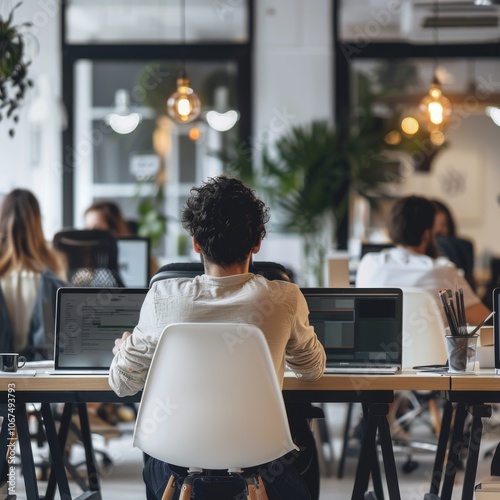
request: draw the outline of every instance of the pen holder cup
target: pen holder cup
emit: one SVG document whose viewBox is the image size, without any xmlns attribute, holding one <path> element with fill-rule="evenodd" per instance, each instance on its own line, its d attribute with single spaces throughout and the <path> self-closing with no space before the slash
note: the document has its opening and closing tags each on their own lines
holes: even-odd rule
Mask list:
<svg viewBox="0 0 500 500">
<path fill-rule="evenodd" d="M 446 335 L 446 341 L 448 357 L 448 369 L 449 373 L 454 373 L 473 372 L 475 364 L 477 343 L 478 335 L 468 336 L 458 336 Z"/>
</svg>

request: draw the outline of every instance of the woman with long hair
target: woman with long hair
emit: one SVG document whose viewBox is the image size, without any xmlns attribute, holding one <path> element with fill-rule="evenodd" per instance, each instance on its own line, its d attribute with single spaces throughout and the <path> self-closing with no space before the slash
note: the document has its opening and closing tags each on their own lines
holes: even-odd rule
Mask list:
<svg viewBox="0 0 500 500">
<path fill-rule="evenodd" d="M 45 240 L 42 227 L 40 207 L 36 198 L 30 191 L 23 189 L 15 189 L 4 197 L 0 210 L 0 316 L 2 320 L 0 326 L 0 348 L 2 352 L 20 352 L 29 359 L 46 358 L 51 357 L 53 353 L 52 332 L 45 331 L 47 325 L 53 325 L 56 291 L 58 287 L 65 285 L 66 271 L 64 258 L 49 247 Z"/>
</svg>

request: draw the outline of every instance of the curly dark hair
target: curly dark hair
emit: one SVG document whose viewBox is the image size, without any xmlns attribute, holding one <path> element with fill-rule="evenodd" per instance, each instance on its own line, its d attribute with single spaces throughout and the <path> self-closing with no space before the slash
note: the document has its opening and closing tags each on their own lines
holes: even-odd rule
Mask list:
<svg viewBox="0 0 500 500">
<path fill-rule="evenodd" d="M 433 227 L 436 210 L 435 205 L 429 200 L 423 197 L 417 196 L 407 196 L 396 201 L 391 211 L 389 225 L 389 234 L 394 244 L 398 244 L 406 246 L 418 246 L 422 241 L 423 235 L 426 230 Z"/>
<path fill-rule="evenodd" d="M 182 212 L 182 225 L 196 241 L 202 250 L 204 258 L 223 267 L 245 261 L 252 249 L 266 234 L 265 225 L 269 219 L 269 210 L 261 200 L 256 197 L 254 191 L 247 187 L 237 178 L 222 175 L 217 177 L 211 178 L 200 187 L 192 187 L 191 193 Z"/>
</svg>

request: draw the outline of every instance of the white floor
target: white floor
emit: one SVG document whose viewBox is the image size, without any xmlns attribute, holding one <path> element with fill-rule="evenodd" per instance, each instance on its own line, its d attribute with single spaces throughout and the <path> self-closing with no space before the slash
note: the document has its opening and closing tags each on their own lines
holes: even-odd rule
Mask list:
<svg viewBox="0 0 500 500">
<path fill-rule="evenodd" d="M 95 449 L 106 449 L 113 462 L 111 466 L 102 470 L 102 499 L 140 500 L 145 498 L 142 476 L 142 456 L 139 450 L 132 448 L 132 435 L 128 434 L 118 439 L 112 439 L 106 445 L 100 436 L 95 436 Z M 338 459 L 340 454 L 342 429 L 346 408 L 344 404 L 327 405 L 327 421 L 331 433 L 334 453 L 332 470 L 329 471 L 329 477 L 323 476 L 321 480 L 321 493 L 320 500 L 341 499 L 350 499 L 351 495 L 356 464 L 356 451 L 347 459 L 344 478 L 340 479 L 336 478 Z M 423 499 L 429 487 L 434 455 L 427 453 L 415 454 L 413 457 L 419 464 L 417 469 L 407 475 L 402 469 L 407 456 L 396 453 L 396 459 L 402 500 Z M 495 411 L 492 418 L 485 424 L 477 479 L 488 476 L 491 458 L 487 459 L 483 458 L 483 452 L 500 442 L 500 411 Z M 436 440 L 427 429 L 418 423 L 413 425 L 411 435 L 432 441 Z M 18 500 L 25 500 L 24 484 L 19 465 L 17 468 L 16 494 Z M 461 499 L 461 487 L 463 472 L 458 472 L 452 500 Z M 70 482 L 71 487 L 75 495 L 81 492 L 75 482 Z M 77 445 L 73 452 L 76 459 L 81 451 Z M 357 420 L 360 410 L 356 406 L 355 419 Z M 351 440 L 354 449 L 357 440 Z M 385 497 L 388 498 L 387 491 Z M 39 452 L 44 453 L 43 449 Z"/>
</svg>

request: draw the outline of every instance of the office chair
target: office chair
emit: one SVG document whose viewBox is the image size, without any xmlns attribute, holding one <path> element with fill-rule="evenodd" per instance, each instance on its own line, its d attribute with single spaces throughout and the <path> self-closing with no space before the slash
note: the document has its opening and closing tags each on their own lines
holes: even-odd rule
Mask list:
<svg viewBox="0 0 500 500">
<path fill-rule="evenodd" d="M 66 256 L 68 267 L 68 280 L 73 286 L 94 287 L 120 287 L 124 286 L 118 270 L 118 253 L 116 240 L 108 231 L 98 230 L 88 230 L 66 229 L 55 234 L 52 246 Z"/>
<path fill-rule="evenodd" d="M 170 278 L 189 277 L 194 277 L 204 273 L 204 267 L 202 262 L 181 262 L 179 263 L 170 263 L 165 265 L 160 268 L 150 281 L 150 287 L 157 281 Z M 265 277 L 270 280 L 276 280 L 291 281 L 289 271 L 282 265 L 272 262 L 258 261 L 252 263 L 252 271 Z"/>
<path fill-rule="evenodd" d="M 302 475 L 310 489 L 312 497 L 319 496 L 319 490 L 315 492 L 319 468 L 318 459 L 318 450 L 321 454 L 322 464 L 328 473 L 331 468 L 333 459 L 333 449 L 324 417 L 323 408 L 308 403 L 286 402 L 287 413 L 292 434 L 300 446 L 311 450 L 311 455 L 303 454 L 305 460 L 309 460 L 306 470 Z M 204 267 L 202 262 L 181 262 L 167 264 L 160 268 L 150 281 L 150 287 L 156 282 L 165 279 L 186 277 L 191 278 L 204 273 Z M 270 280 L 278 279 L 285 281 L 292 281 L 293 274 L 279 263 L 263 261 L 252 262 L 252 270 Z M 317 447 L 315 442 L 310 441 L 310 434 L 304 427 L 305 420 L 316 422 L 321 446 Z M 326 457 L 323 453 L 323 448 L 328 448 L 329 452 Z"/>
<path fill-rule="evenodd" d="M 427 291 L 417 288 L 403 287 L 403 334 L 402 365 L 403 369 L 412 369 L 416 366 L 435 365 L 446 365 L 447 359 L 447 351 L 445 341 L 445 325 L 436 301 Z M 400 409 L 407 408 L 399 417 L 394 419 L 391 430 L 398 441 L 397 431 L 405 428 L 411 423 L 429 411 L 431 419 L 424 422 L 431 427 L 436 436 L 440 434 L 441 418 L 436 404 L 439 393 L 432 391 L 402 391 L 397 394 L 393 408 L 393 416 Z M 412 450 L 429 451 L 434 452 L 438 449 L 435 443 L 414 441 L 410 437 L 410 441 L 403 443 L 403 451 L 409 455 L 407 461 L 403 468 L 404 472 L 410 472 L 419 465 L 412 461 Z"/>
<path fill-rule="evenodd" d="M 271 462 L 297 449 L 292 440 L 282 396 L 266 339 L 260 329 L 254 325 L 227 323 L 179 323 L 167 325 L 158 342 L 147 377 L 135 427 L 133 445 L 151 456 L 168 463 L 190 468 L 184 482 L 179 500 L 190 499 L 193 485 L 198 480 L 214 482 L 227 480 L 227 476 L 213 476 L 208 471 L 227 470 L 229 475 L 241 482 L 248 499 L 260 498 L 267 499 L 263 482 L 259 474 L 244 478 L 244 469 Z M 163 499 L 171 499 L 175 491 L 175 483 L 172 475 L 164 494 Z M 235 346 L 227 341 L 232 338 L 242 338 L 244 343 Z"/>
</svg>

